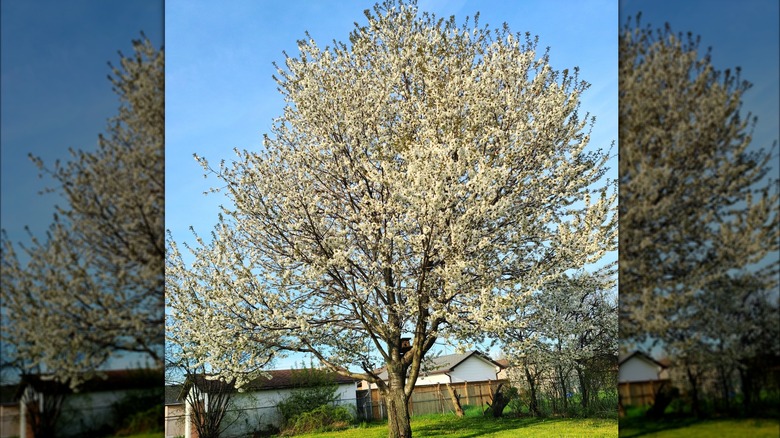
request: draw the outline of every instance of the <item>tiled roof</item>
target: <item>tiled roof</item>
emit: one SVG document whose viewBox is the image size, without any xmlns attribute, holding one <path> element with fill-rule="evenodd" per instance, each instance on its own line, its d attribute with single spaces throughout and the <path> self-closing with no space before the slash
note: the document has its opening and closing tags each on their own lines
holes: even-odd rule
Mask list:
<svg viewBox="0 0 780 438">
<path fill-rule="evenodd" d="M 0 404 L 15 404 L 16 402 L 15 396 L 18 389 L 19 384 L 10 384 L 6 385 L 0 385 Z"/>
<path fill-rule="evenodd" d="M 296 375 L 303 371 L 299 370 L 285 369 L 287 370 L 272 370 L 267 372 L 271 377 L 270 379 L 263 377 L 258 377 L 248 384 L 247 389 L 270 389 L 289 388 L 301 385 L 296 382 L 300 381 Z M 343 376 L 333 372 L 326 372 L 326 376 L 338 384 L 347 384 L 356 382 L 357 379 Z"/>
<path fill-rule="evenodd" d="M 284 370 L 274 370 L 264 371 L 271 377 L 259 376 L 246 384 L 245 390 L 252 391 L 301 387 L 306 386 L 301 381 L 306 379 L 301 376 L 305 371 L 294 369 L 286 369 Z M 358 379 L 343 376 L 337 373 L 327 371 L 325 375 L 337 384 L 351 384 L 357 382 Z M 221 389 L 220 384 L 213 380 L 207 379 L 204 375 L 200 375 L 195 378 L 200 384 L 201 388 L 208 386 L 212 387 L 211 391 L 216 391 Z M 227 385 L 227 383 L 222 383 L 222 385 Z"/>
<path fill-rule="evenodd" d="M 79 385 L 78 392 L 84 393 L 88 392 L 111 391 L 135 389 L 160 389 L 160 398 L 163 398 L 164 373 L 163 369 L 125 369 L 123 370 L 112 370 L 98 371 L 95 375 Z M 28 386 L 32 386 L 36 391 L 44 393 L 67 393 L 71 392 L 68 384 L 55 381 L 50 374 L 22 374 L 20 383 L 15 395 L 16 400 L 21 396 L 21 391 Z"/>
<path fill-rule="evenodd" d="M 165 385 L 165 405 L 181 404 L 184 402 L 181 398 L 183 385 L 177 384 L 179 385 Z"/>
</svg>

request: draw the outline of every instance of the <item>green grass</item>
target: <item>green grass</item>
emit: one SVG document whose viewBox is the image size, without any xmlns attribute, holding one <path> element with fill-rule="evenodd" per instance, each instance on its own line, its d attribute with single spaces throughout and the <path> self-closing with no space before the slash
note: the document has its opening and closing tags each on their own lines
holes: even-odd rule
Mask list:
<svg viewBox="0 0 780 438">
<path fill-rule="evenodd" d="M 677 419 L 667 419 L 654 421 L 637 418 L 630 418 L 620 420 L 620 437 L 665 438 L 700 437 L 736 438 L 747 437 L 768 437 L 775 438 L 780 436 L 780 419 L 726 419 L 698 420 L 693 418 Z"/>
<path fill-rule="evenodd" d="M 412 417 L 411 424 L 414 437 L 495 437 L 499 438 L 526 437 L 616 437 L 618 432 L 616 419 L 546 419 L 524 418 L 503 418 L 495 419 L 491 417 L 473 416 L 458 418 L 453 414 Z M 386 423 L 372 423 L 341 431 L 301 435 L 296 437 L 319 438 L 384 438 L 388 435 Z"/>
<path fill-rule="evenodd" d="M 164 432 L 149 432 L 147 433 L 142 433 L 130 435 L 121 436 L 121 438 L 164 438 Z M 120 437 L 115 437 L 118 438 Z"/>
</svg>

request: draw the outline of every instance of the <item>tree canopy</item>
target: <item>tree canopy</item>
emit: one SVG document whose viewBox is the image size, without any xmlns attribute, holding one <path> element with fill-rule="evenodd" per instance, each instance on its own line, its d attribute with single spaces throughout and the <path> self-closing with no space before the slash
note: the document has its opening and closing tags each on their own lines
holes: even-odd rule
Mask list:
<svg viewBox="0 0 780 438">
<path fill-rule="evenodd" d="M 117 352 L 143 352 L 161 365 L 164 340 L 164 171 L 164 54 L 145 38 L 133 42 L 134 52 L 129 58 L 122 55 L 119 66 L 112 66 L 109 78 L 120 101 L 118 114 L 109 121 L 106 135 L 100 135 L 96 151 L 71 150 L 71 160 L 48 169 L 41 158 L 31 157 L 41 170 L 56 181 L 66 205 L 58 207 L 45 238 L 31 235 L 31 243 L 25 246 L 14 244 L 2 233 L 2 262 L 3 342 L 10 347 L 2 352 L 24 368 L 53 374 L 59 380 L 75 385 Z"/>
</svg>

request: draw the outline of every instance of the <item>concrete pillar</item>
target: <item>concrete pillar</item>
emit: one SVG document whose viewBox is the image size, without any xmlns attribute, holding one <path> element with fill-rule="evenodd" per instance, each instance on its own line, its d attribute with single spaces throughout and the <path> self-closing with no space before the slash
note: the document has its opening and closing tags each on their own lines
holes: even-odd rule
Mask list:
<svg viewBox="0 0 780 438">
<path fill-rule="evenodd" d="M 26 435 L 27 427 L 26 417 L 27 411 L 26 404 L 24 401 L 24 395 L 19 403 L 20 403 L 19 430 L 19 438 L 27 438 L 27 433 Z"/>
<path fill-rule="evenodd" d="M 191 407 L 188 397 L 185 397 L 185 438 L 192 438 L 192 434 L 191 430 L 192 426 Z"/>
</svg>

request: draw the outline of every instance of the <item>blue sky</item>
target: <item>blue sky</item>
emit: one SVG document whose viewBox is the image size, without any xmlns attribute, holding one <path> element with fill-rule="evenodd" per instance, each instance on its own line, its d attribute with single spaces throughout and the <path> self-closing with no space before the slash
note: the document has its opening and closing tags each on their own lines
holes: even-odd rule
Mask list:
<svg viewBox="0 0 780 438">
<path fill-rule="evenodd" d="M 43 236 L 52 220 L 55 204 L 62 204 L 62 199 L 56 194 L 38 195 L 41 190 L 57 186 L 51 178 L 39 178 L 38 168 L 27 158 L 30 153 L 40 157 L 51 167 L 56 159 L 69 159 L 68 148 L 91 150 L 96 149 L 98 134 L 105 131 L 107 119 L 116 115 L 119 102 L 107 78 L 110 71 L 107 63 L 119 64 L 119 50 L 128 55 L 132 53 L 132 40 L 140 38 L 142 30 L 157 48 L 163 44 L 163 2 L 159 0 L 89 0 L 61 1 L 3 0 L 0 4 L 0 127 L 0 225 L 14 242 L 29 241 L 24 228 L 27 224 L 35 236 Z M 136 359 L 129 356 L 114 365 L 121 366 Z"/>
<path fill-rule="evenodd" d="M 55 185 L 51 179 L 39 179 L 38 170 L 28 158 L 29 153 L 39 156 L 52 165 L 55 159 L 68 159 L 68 148 L 91 150 L 97 147 L 98 134 L 105 130 L 107 119 L 116 115 L 119 102 L 107 78 L 110 71 L 107 63 L 119 64 L 118 49 L 127 55 L 132 53 L 131 40 L 140 38 L 142 30 L 158 48 L 163 42 L 163 3 L 159 0 L 145 0 L 129 2 L 122 0 L 88 1 L 40 1 L 3 0 L 1 4 L 2 42 L 0 69 L 0 103 L 2 132 L 0 137 L 1 163 L 0 223 L 13 241 L 26 240 L 25 225 L 29 225 L 34 234 L 43 235 L 52 219 L 53 205 L 60 201 L 56 195 L 37 195 L 41 190 Z"/>
<path fill-rule="evenodd" d="M 271 76 L 276 72 L 271 62 L 283 63 L 283 50 L 293 57 L 299 54 L 296 43 L 307 32 L 321 45 L 331 44 L 333 40 L 347 41 L 355 22 L 365 24 L 364 10 L 373 7 L 374 1 L 319 2 L 295 0 L 280 2 L 234 1 L 220 3 L 209 1 L 169 0 L 166 5 L 166 225 L 177 242 L 194 242 L 189 226 L 206 238 L 216 223 L 219 204 L 228 202 L 221 194 L 204 196 L 203 192 L 219 183 L 212 175 L 204 179 L 202 169 L 193 158 L 194 152 L 216 165 L 223 159 L 229 162 L 234 158 L 233 148 L 260 150 L 262 135 L 270 132 L 272 119 L 282 114 L 283 101 Z M 549 46 L 552 66 L 558 70 L 580 66 L 580 78 L 592 84 L 583 97 L 582 109 L 597 117 L 590 146 L 606 149 L 617 139 L 617 5 L 613 0 L 584 2 L 576 1 L 441 1 L 420 0 L 417 6 L 440 17 L 455 15 L 458 23 L 480 11 L 480 24 L 496 28 L 507 22 L 512 31 L 538 35 L 540 49 Z M 617 162 L 615 158 L 611 163 L 610 178 L 617 178 Z M 277 362 L 276 367 L 292 366 L 292 360 Z"/>
</svg>

